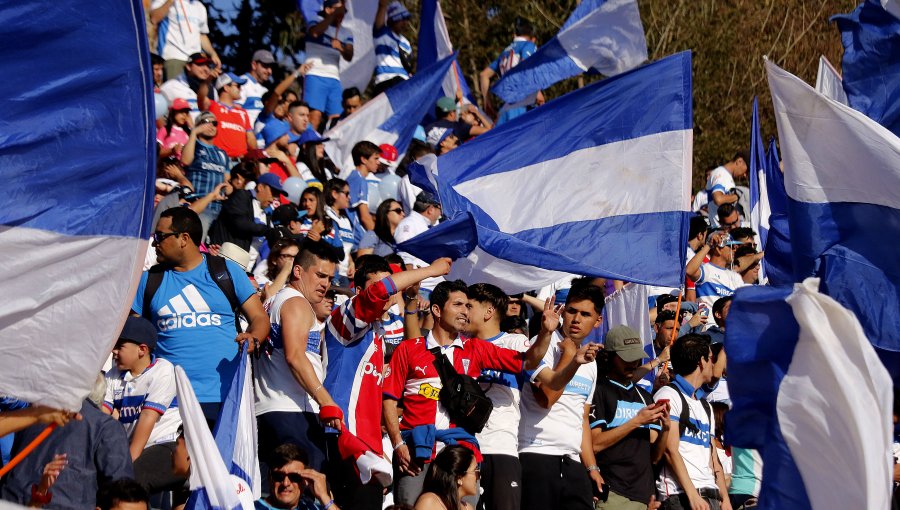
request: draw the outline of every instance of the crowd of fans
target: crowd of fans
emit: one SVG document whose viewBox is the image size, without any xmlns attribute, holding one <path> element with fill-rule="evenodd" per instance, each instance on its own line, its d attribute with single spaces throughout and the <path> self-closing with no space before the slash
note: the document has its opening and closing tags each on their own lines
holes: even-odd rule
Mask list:
<svg viewBox="0 0 900 510">
<path fill-rule="evenodd" d="M 748 158 L 743 152 L 711 172 L 690 223 L 684 291 L 653 287 L 647 309 L 655 338 L 643 338 L 630 326 L 613 324 L 599 346 L 604 298 L 627 282 L 572 276 L 528 293 L 508 295 L 492 284 L 445 280 L 451 260 L 422 261 L 396 247 L 442 220 L 439 198 L 416 188 L 406 174 L 407 165 L 426 154 L 443 154 L 492 128 L 544 103 L 539 93 L 529 105 L 494 107 L 487 92 L 490 82 L 536 51 L 533 29 L 526 21 L 516 23 L 514 40 L 480 75 L 485 111 L 457 98 L 443 97 L 434 104 L 434 120 L 421 128 L 403 158 L 394 147 L 358 140 L 352 151 L 353 168 L 341 168 L 325 154 L 323 132 L 365 104 L 363 92 L 340 87 L 339 62 L 353 57 L 353 39 L 338 27 L 347 7 L 339 0 L 325 0 L 320 20 L 307 29 L 306 61 L 277 83 L 269 82 L 278 63 L 269 49 L 256 51 L 243 76 L 225 70 L 207 35 L 206 9 L 199 0 L 153 0 L 149 13 L 154 79 L 169 108 L 158 124 L 158 173 L 153 234 L 132 312 L 112 353 L 112 362 L 76 416 L 5 400 L 0 433 L 7 434 L 4 462 L 24 448 L 49 422 L 66 423 L 2 480 L 2 499 L 51 508 L 147 508 L 148 502 L 176 509 L 187 502 L 190 470 L 176 397 L 174 365 L 183 367 L 212 428 L 237 365 L 237 344 L 245 344 L 252 358 L 260 456 L 267 484 L 256 508 L 375 509 L 383 507 L 429 509 L 662 508 L 751 508 L 760 490 L 761 462 L 756 452 L 729 447 L 726 418 L 729 403 L 724 332 L 732 294 L 739 286 L 760 284 L 756 233 L 746 227 L 735 180 L 746 174 Z M 376 43 L 375 94 L 411 77 L 410 44 L 404 34 L 410 14 L 400 2 L 380 0 L 373 31 Z M 338 454 L 337 437 L 347 431 L 394 465 L 392 480 L 386 487 L 378 476 L 363 484 L 352 463 Z"/>
</svg>

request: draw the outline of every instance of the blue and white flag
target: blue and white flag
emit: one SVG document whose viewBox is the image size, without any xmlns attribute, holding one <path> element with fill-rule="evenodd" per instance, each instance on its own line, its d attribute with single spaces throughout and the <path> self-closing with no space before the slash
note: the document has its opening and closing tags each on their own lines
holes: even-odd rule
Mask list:
<svg viewBox="0 0 900 510">
<path fill-rule="evenodd" d="M 258 437 L 254 401 L 252 372 L 249 366 L 249 358 L 246 353 L 246 345 L 243 345 L 239 354 L 241 359 L 221 408 L 220 415 L 213 433 L 217 447 L 231 474 L 239 477 L 249 486 L 254 500 L 260 499 L 261 485 L 260 467 L 257 454 L 258 446 Z"/>
<path fill-rule="evenodd" d="M 780 161 L 775 136 L 770 139 L 769 148 L 766 155 L 767 162 L 764 166 L 767 198 L 769 210 L 769 222 L 763 262 L 765 263 L 767 283 L 772 286 L 792 286 L 795 281 L 793 267 L 788 206 L 788 199 L 784 185 L 784 177 L 780 167 Z"/>
<path fill-rule="evenodd" d="M 824 97 L 798 78 L 767 61 L 766 65 L 784 161 L 786 192 L 789 198 L 789 215 L 794 272 L 797 281 L 813 274 L 822 278 L 822 291 L 854 312 L 892 374 L 900 374 L 900 301 L 900 257 L 897 253 L 895 240 L 900 238 L 900 138 L 858 111 Z"/>
<path fill-rule="evenodd" d="M 846 92 L 844 91 L 842 78 L 838 72 L 832 65 L 825 56 L 820 56 L 815 88 L 819 92 L 827 97 L 848 106 L 848 100 Z"/>
<path fill-rule="evenodd" d="M 410 175 L 421 188 L 436 188 L 448 221 L 398 246 L 426 262 L 442 256 L 467 256 L 454 262 L 449 278 L 492 283 L 511 293 L 538 288 L 570 274 L 609 277 L 639 283 L 679 286 L 683 279 L 689 216 L 692 139 L 691 58 L 687 51 L 573 92 L 498 127 L 439 158 L 431 157 L 411 166 Z M 451 247 L 434 241 L 448 229 L 455 229 L 462 241 Z"/>
<path fill-rule="evenodd" d="M 387 143 L 395 146 L 400 154 L 405 153 L 416 129 L 427 111 L 434 109 L 433 99 L 436 95 L 447 72 L 456 57 L 452 55 L 419 72 L 408 80 L 394 86 L 367 102 L 360 108 L 326 132 L 324 136 L 331 139 L 325 143 L 326 151 L 331 158 L 345 173 L 354 168 L 351 155 L 352 147 L 358 142 L 367 140 L 378 145 Z"/>
<path fill-rule="evenodd" d="M 124 324 L 148 248 L 155 174 L 155 137 L 151 129 L 155 118 L 151 70 L 141 1 L 101 0 L 88 4 L 73 0 L 62 0 L 52 3 L 24 0 L 0 4 L 0 47 L 7 48 L 0 62 L 0 74 L 9 78 L 0 102 L 0 173 L 3 183 L 0 193 L 0 291 L 4 297 L 0 302 L 0 392 L 33 403 L 72 410 L 80 409 Z"/>
<path fill-rule="evenodd" d="M 417 45 L 417 69 L 426 69 L 436 62 L 453 54 L 453 49 L 439 0 L 422 0 L 420 8 L 420 27 Z M 440 95 L 460 99 L 464 103 L 475 104 L 471 92 L 460 67 L 458 61 L 454 60 L 453 65 L 446 75 L 442 84 L 442 92 L 433 100 L 436 101 Z"/>
<path fill-rule="evenodd" d="M 231 473 L 229 468 L 224 461 L 213 435 L 210 431 L 202 410 L 184 370 L 181 366 L 175 366 L 176 386 L 179 409 L 184 429 L 185 441 L 191 462 L 189 483 L 192 494 L 186 506 L 186 510 L 250 510 L 254 509 L 254 502 L 259 496 L 242 477 Z"/>
<path fill-rule="evenodd" d="M 835 21 L 840 32 L 844 50 L 842 62 L 843 84 L 850 106 L 884 126 L 900 137 L 900 20 L 897 16 L 900 10 L 897 0 L 867 0 L 850 14 L 833 16 L 830 20 Z"/>
<path fill-rule="evenodd" d="M 613 76 L 638 66 L 648 59 L 646 40 L 636 0 L 586 0 L 575 9 L 558 34 L 536 52 L 504 75 L 491 89 L 498 96 L 508 103 L 516 103 L 527 98 L 532 94 L 564 79 L 590 71 L 609 76 Z"/>
<path fill-rule="evenodd" d="M 764 145 L 761 138 L 758 111 L 758 98 L 754 96 L 752 107 L 750 157 L 749 167 L 750 209 L 751 228 L 757 233 L 756 240 L 760 250 L 764 250 L 767 241 L 771 211 L 769 205 L 766 181 L 766 170 L 765 166 L 767 162 Z M 766 282 L 766 274 L 765 261 L 761 261 L 759 277 L 761 282 Z"/>
<path fill-rule="evenodd" d="M 892 382 L 854 314 L 818 290 L 819 279 L 810 278 L 790 289 L 751 286 L 738 289 L 729 312 L 725 346 L 728 355 L 729 391 L 733 406 L 728 418 L 728 437 L 734 446 L 759 450 L 763 463 L 759 510 L 805 509 L 885 509 L 890 507 L 892 467 Z"/>
</svg>

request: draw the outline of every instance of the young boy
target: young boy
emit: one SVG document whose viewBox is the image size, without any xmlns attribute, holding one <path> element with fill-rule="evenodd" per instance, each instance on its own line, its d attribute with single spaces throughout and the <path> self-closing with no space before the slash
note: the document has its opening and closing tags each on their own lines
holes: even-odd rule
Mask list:
<svg viewBox="0 0 900 510">
<path fill-rule="evenodd" d="M 131 457 L 134 462 L 135 479 L 152 494 L 179 482 L 171 473 L 171 458 L 181 421 L 177 406 L 174 367 L 170 362 L 153 355 L 157 340 L 157 332 L 152 323 L 142 317 L 128 317 L 113 351 L 115 367 L 106 374 L 107 390 L 102 410 L 122 422 L 129 440 Z"/>
</svg>

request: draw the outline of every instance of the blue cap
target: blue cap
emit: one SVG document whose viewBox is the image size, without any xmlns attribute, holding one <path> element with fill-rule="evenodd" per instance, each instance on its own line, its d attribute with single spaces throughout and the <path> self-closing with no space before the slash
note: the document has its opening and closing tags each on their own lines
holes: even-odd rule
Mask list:
<svg viewBox="0 0 900 510">
<path fill-rule="evenodd" d="M 275 141 L 290 132 L 289 124 L 283 121 L 277 119 L 273 119 L 268 121 L 260 133 L 262 136 L 266 146 L 272 145 Z"/>
<path fill-rule="evenodd" d="M 219 76 L 216 81 L 216 90 L 220 89 L 231 83 L 237 83 L 238 85 L 242 85 L 246 83 L 246 78 L 241 77 L 231 72 L 226 72 Z"/>
<path fill-rule="evenodd" d="M 394 22 L 411 18 L 411 14 L 409 12 L 401 3 L 397 1 L 393 1 L 388 5 L 387 12 L 387 17 L 389 22 Z"/>
<path fill-rule="evenodd" d="M 119 340 L 126 340 L 134 343 L 147 345 L 148 349 L 152 350 L 156 347 L 158 334 L 156 329 L 150 321 L 142 317 L 129 316 L 126 320 L 122 331 L 119 336 Z"/>
<path fill-rule="evenodd" d="M 282 184 L 280 178 L 276 175 L 272 173 L 264 173 L 256 179 L 257 184 L 264 184 L 271 188 L 276 195 L 286 194 L 283 189 Z"/>
<path fill-rule="evenodd" d="M 323 143 L 331 139 L 326 137 L 322 137 L 314 130 L 305 130 L 299 137 L 296 143 L 302 145 L 308 143 Z"/>
</svg>

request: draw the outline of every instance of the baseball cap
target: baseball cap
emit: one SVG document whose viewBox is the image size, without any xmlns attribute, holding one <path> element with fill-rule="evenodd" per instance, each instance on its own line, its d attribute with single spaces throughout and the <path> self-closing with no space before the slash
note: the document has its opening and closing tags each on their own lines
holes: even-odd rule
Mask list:
<svg viewBox="0 0 900 510">
<path fill-rule="evenodd" d="M 445 96 L 439 99 L 436 103 L 436 109 L 442 112 L 447 113 L 451 112 L 456 110 L 456 102 L 453 98 Z"/>
<path fill-rule="evenodd" d="M 286 122 L 276 119 L 272 119 L 266 123 L 265 127 L 260 132 L 266 146 L 273 144 L 277 140 L 290 132 L 290 127 Z"/>
<path fill-rule="evenodd" d="M 216 81 L 216 91 L 232 83 L 237 83 L 238 85 L 242 85 L 246 83 L 246 78 L 242 78 L 231 72 L 226 72 L 219 76 Z"/>
<path fill-rule="evenodd" d="M 435 126 L 427 132 L 426 142 L 434 148 L 438 148 L 441 142 L 445 140 L 449 136 L 453 134 L 453 129 L 448 127 L 439 126 Z"/>
<path fill-rule="evenodd" d="M 388 5 L 387 12 L 387 17 L 389 22 L 393 22 L 411 18 L 411 14 L 409 12 L 401 3 L 397 1 L 393 1 Z"/>
<path fill-rule="evenodd" d="M 249 271 L 250 255 L 248 251 L 230 242 L 226 242 L 221 245 L 219 252 L 219 255 L 235 263 L 242 268 L 245 272 Z"/>
<path fill-rule="evenodd" d="M 208 122 L 217 121 L 215 115 L 210 112 L 201 112 L 197 117 L 194 123 L 196 127 L 202 124 Z"/>
<path fill-rule="evenodd" d="M 326 137 L 322 137 L 314 130 L 310 130 L 308 129 L 301 134 L 295 143 L 302 145 L 308 143 L 323 143 L 331 139 Z"/>
<path fill-rule="evenodd" d="M 420 204 L 427 205 L 439 206 L 441 205 L 434 195 L 427 191 L 421 191 L 416 197 L 415 202 Z"/>
<path fill-rule="evenodd" d="M 156 347 L 158 334 L 156 329 L 150 321 L 142 317 L 129 316 L 127 319 L 119 336 L 119 340 L 126 340 L 138 344 L 143 344 L 147 345 L 148 349 L 152 350 Z"/>
<path fill-rule="evenodd" d="M 181 98 L 176 98 L 171 105 L 170 108 L 171 111 L 176 111 L 191 110 L 191 106 L 185 99 Z"/>
<path fill-rule="evenodd" d="M 191 54 L 189 58 L 189 63 L 193 65 L 209 65 L 214 63 L 206 54 L 202 52 Z"/>
<path fill-rule="evenodd" d="M 306 215 L 302 214 L 297 206 L 291 203 L 281 205 L 274 210 L 271 217 L 274 225 L 279 226 L 285 226 L 289 225 L 291 221 L 298 221 Z"/>
<path fill-rule="evenodd" d="M 633 329 L 627 326 L 621 325 L 612 328 L 606 335 L 604 346 L 605 351 L 617 353 L 621 359 L 627 362 L 637 361 L 647 357 L 639 334 Z"/>
<path fill-rule="evenodd" d="M 260 49 L 255 52 L 252 57 L 252 61 L 254 61 L 269 65 L 276 63 L 273 54 L 269 51 L 264 49 Z"/>
<path fill-rule="evenodd" d="M 264 184 L 268 186 L 272 189 L 275 194 L 280 195 L 286 195 L 286 193 L 283 189 L 280 179 L 277 175 L 270 173 L 264 173 L 256 179 L 257 184 Z"/>
<path fill-rule="evenodd" d="M 384 143 L 379 146 L 380 151 L 379 162 L 387 166 L 391 166 L 396 163 L 399 156 L 397 149 L 393 145 Z"/>
</svg>

